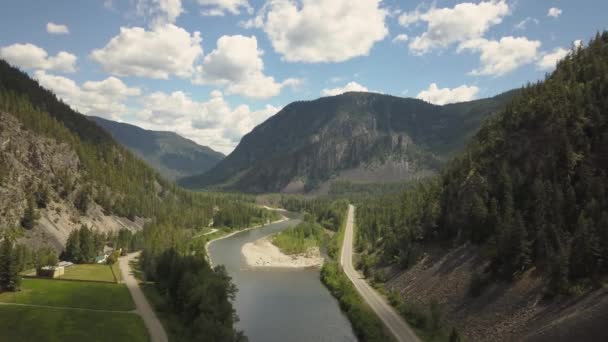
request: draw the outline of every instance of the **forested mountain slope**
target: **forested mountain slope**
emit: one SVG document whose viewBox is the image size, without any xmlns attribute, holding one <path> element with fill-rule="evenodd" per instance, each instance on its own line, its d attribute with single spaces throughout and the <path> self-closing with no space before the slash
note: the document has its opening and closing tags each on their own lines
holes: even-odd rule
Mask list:
<svg viewBox="0 0 608 342">
<path fill-rule="evenodd" d="M 27 251 L 21 244 L 33 249 L 46 245 L 61 250 L 69 233 L 87 225 L 95 230 L 130 228 L 134 233 L 130 246 L 142 250 L 142 269 L 148 281 L 155 281 L 155 287 L 166 304 L 166 309 L 181 326 L 178 340 L 193 340 L 233 341 L 241 339 L 233 326 L 236 317 L 230 301 L 236 290 L 223 268 L 210 269 L 204 250 L 205 237 L 193 238 L 210 225 L 226 229 L 242 228 L 261 223 L 273 218 L 274 214 L 253 205 L 254 198 L 236 194 L 196 193 L 187 192 L 166 181 L 155 171 L 117 142 L 99 126 L 57 99 L 53 93 L 43 88 L 25 73 L 0 60 L 0 238 L 18 246 L 20 251 Z M 100 239 L 106 235 L 94 234 Z M 59 232 L 61 236 L 49 236 Z"/>
<path fill-rule="evenodd" d="M 436 106 L 417 99 L 409 99 L 379 94 L 350 92 L 346 94 L 309 101 L 291 103 L 274 116 L 258 126 L 243 138 L 235 150 L 225 159 L 205 174 L 184 179 L 179 183 L 190 188 L 215 187 L 241 190 L 249 192 L 307 191 L 317 187 L 331 178 L 368 182 L 399 181 L 422 177 L 436 172 L 447 159 L 462 148 L 466 140 L 474 133 L 485 118 L 504 107 L 505 102 L 514 95 L 510 92 L 488 99 L 443 106 Z"/>
<path fill-rule="evenodd" d="M 579 48 L 566 57 L 545 81 L 525 87 L 501 113 L 487 122 L 468 145 L 464 153 L 451 162 L 439 177 L 399 196 L 388 197 L 362 204 L 358 212 L 358 239 L 364 267 L 368 273 L 388 265 L 408 270 L 388 283 L 411 303 L 426 305 L 436 299 L 444 307 L 446 318 L 456 324 L 470 339 L 493 340 L 605 340 L 608 335 L 602 323 L 608 316 L 608 293 L 604 290 L 608 268 L 608 66 L 608 33 L 604 32 L 590 42 L 588 47 Z"/>
<path fill-rule="evenodd" d="M 98 117 L 89 117 L 96 123 L 113 136 L 116 140 L 145 161 L 167 179 L 174 180 L 184 177 L 203 173 L 214 166 L 225 157 L 223 153 L 217 152 L 206 146 L 202 146 L 173 132 L 146 130 L 133 125 L 113 121 Z"/>
</svg>

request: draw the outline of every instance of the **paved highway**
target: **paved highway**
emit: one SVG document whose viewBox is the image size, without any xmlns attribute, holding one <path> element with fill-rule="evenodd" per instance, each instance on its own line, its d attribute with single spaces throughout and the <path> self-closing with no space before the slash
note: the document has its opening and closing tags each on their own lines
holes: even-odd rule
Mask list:
<svg viewBox="0 0 608 342">
<path fill-rule="evenodd" d="M 347 220 L 342 249 L 340 262 L 346 274 L 362 297 L 375 312 L 388 329 L 394 336 L 397 341 L 402 342 L 420 342 L 420 340 L 409 326 L 384 298 L 372 288 L 354 268 L 352 262 L 353 240 L 354 210 L 354 206 L 349 205 Z"/>
</svg>

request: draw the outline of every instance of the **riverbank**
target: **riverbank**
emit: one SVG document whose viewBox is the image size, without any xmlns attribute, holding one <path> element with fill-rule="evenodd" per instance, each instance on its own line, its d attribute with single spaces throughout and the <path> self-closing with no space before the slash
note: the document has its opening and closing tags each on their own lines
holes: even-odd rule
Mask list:
<svg viewBox="0 0 608 342">
<path fill-rule="evenodd" d="M 272 244 L 270 236 L 244 244 L 241 251 L 249 267 L 269 267 L 294 268 L 319 267 L 323 265 L 324 259 L 321 255 L 318 247 L 312 247 L 305 253 L 290 255 L 282 253 L 278 247 Z"/>
<path fill-rule="evenodd" d="M 259 225 L 232 232 L 228 234 L 219 236 L 216 238 L 209 240 L 205 245 L 205 250 L 210 266 L 213 267 L 213 262 L 210 255 L 209 251 L 209 247 L 211 243 L 224 239 L 228 238 L 236 234 L 246 231 L 263 227 L 267 225 L 272 224 L 278 223 L 290 220 L 287 216 L 282 216 L 282 218 L 269 223 Z"/>
</svg>

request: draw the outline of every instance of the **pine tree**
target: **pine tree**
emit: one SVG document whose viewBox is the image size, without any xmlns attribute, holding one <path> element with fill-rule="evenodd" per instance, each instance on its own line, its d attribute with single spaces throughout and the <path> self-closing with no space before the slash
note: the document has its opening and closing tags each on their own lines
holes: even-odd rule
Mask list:
<svg viewBox="0 0 608 342">
<path fill-rule="evenodd" d="M 91 230 L 84 224 L 79 231 L 80 249 L 81 256 L 80 263 L 93 263 L 97 253 L 95 246 L 93 234 Z"/>
<path fill-rule="evenodd" d="M 12 250 L 12 243 L 9 238 L 5 236 L 0 244 L 0 290 L 8 290 L 11 282 L 11 274 Z"/>
<path fill-rule="evenodd" d="M 29 230 L 33 228 L 35 224 L 35 223 L 39 218 L 39 216 L 37 212 L 36 213 L 34 197 L 33 196 L 29 196 L 28 198 L 26 210 L 25 209 L 24 215 L 21 222 L 22 227 Z"/>
<path fill-rule="evenodd" d="M 73 262 L 78 263 L 82 260 L 82 256 L 80 246 L 80 235 L 79 230 L 73 230 L 69 235 L 66 245 L 65 254 L 66 259 Z"/>
<path fill-rule="evenodd" d="M 583 278 L 591 275 L 597 270 L 599 255 L 600 253 L 596 237 L 593 234 L 591 222 L 587 217 L 585 212 L 582 212 L 579 216 L 576 229 L 572 243 L 572 250 L 570 256 L 570 274 L 572 278 Z"/>
<path fill-rule="evenodd" d="M 19 256 L 13 249 L 11 250 L 10 263 L 8 268 L 9 280 L 7 289 L 10 291 L 18 291 L 21 289 L 21 285 L 20 264 Z"/>
</svg>

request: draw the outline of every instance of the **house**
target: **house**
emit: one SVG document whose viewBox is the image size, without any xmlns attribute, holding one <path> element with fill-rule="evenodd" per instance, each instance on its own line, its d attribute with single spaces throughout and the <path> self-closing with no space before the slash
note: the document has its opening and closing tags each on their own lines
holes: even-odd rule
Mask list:
<svg viewBox="0 0 608 342">
<path fill-rule="evenodd" d="M 53 278 L 57 278 L 64 275 L 65 271 L 64 267 L 62 266 L 44 266 L 38 269 L 37 270 L 37 276 L 42 277 Z"/>
</svg>

